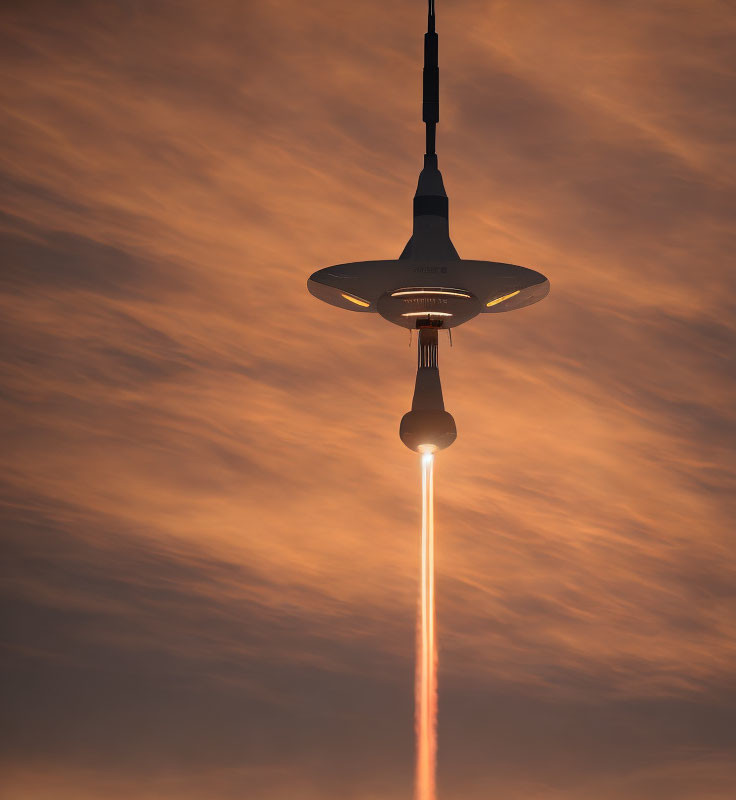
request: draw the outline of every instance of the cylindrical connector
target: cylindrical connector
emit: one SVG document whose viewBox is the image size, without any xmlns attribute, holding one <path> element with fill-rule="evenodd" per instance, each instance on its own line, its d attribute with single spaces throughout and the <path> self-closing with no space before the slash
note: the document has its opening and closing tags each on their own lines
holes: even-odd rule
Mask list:
<svg viewBox="0 0 736 800">
<path fill-rule="evenodd" d="M 454 442 L 457 434 L 453 417 L 444 407 L 437 357 L 438 353 L 438 331 L 436 327 L 423 327 L 419 329 L 418 344 L 418 364 L 412 408 L 401 420 L 399 433 L 402 441 L 408 448 L 416 452 L 432 452 L 446 448 Z"/>
</svg>

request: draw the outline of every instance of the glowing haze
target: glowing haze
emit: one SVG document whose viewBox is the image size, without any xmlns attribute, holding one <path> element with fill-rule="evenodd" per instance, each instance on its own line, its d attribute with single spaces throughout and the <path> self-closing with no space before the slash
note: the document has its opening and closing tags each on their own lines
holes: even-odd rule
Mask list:
<svg viewBox="0 0 736 800">
<path fill-rule="evenodd" d="M 396 257 L 406 242 L 423 141 L 419 99 L 425 8 L 423 0 L 210 2 L 27 2 L 2 4 L 2 419 L 3 800 L 174 800 L 406 800 L 413 786 L 413 670 L 420 519 L 417 459 L 398 440 L 398 422 L 410 404 L 416 360 L 405 333 L 376 317 L 331 309 L 306 293 L 306 276 L 333 262 Z M 518 313 L 482 316 L 459 330 L 441 354 L 445 402 L 458 423 L 458 441 L 438 456 L 436 586 L 441 691 L 437 796 L 445 800 L 732 800 L 736 783 L 735 400 L 733 6 L 724 0 L 529 0 L 525 2 L 450 0 L 438 6 L 442 103 L 437 149 L 450 201 L 451 233 L 460 255 L 526 264 L 549 276 L 553 290 L 544 302 Z"/>
</svg>

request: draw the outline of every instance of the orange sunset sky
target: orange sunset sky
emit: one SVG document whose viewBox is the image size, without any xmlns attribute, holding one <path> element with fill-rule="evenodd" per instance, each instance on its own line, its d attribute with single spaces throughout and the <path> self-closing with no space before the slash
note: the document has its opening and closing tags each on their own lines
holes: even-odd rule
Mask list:
<svg viewBox="0 0 736 800">
<path fill-rule="evenodd" d="M 408 800 L 412 796 L 414 638 L 419 545 L 419 464 L 398 438 L 398 422 L 411 403 L 416 356 L 405 332 L 374 315 L 352 315 L 319 302 L 305 291 L 308 274 L 332 263 L 398 257 L 411 231 L 411 200 L 422 163 L 421 60 L 427 8 L 422 0 L 176 0 L 4 2 L 1 17 L 2 428 L 2 800 Z M 450 199 L 450 233 L 461 256 L 524 264 L 550 277 L 550 297 L 520 312 L 477 317 L 440 346 L 445 402 L 458 423 L 458 442 L 436 459 L 439 662 L 439 797 L 443 800 L 732 800 L 736 795 L 736 381 L 734 4 L 726 0 L 437 0 L 441 79 L 438 160 Z"/>
</svg>

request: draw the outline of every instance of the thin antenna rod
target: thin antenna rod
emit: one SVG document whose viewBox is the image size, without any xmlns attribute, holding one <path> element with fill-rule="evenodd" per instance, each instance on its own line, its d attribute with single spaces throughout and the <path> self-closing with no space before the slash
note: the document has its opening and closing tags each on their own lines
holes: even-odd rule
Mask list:
<svg viewBox="0 0 736 800">
<path fill-rule="evenodd" d="M 423 120 L 426 125 L 426 155 L 432 155 L 436 154 L 436 126 L 439 121 L 439 79 L 438 56 L 438 39 L 435 29 L 435 17 L 434 0 L 428 0 L 428 30 L 424 38 L 423 100 Z"/>
</svg>

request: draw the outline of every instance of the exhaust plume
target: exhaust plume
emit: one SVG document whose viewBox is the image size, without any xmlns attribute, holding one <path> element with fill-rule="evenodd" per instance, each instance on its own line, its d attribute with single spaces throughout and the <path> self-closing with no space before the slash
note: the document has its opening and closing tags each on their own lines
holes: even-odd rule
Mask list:
<svg viewBox="0 0 736 800">
<path fill-rule="evenodd" d="M 415 685 L 416 769 L 415 800 L 435 800 L 436 796 L 437 706 L 437 652 L 435 634 L 434 565 L 433 471 L 434 459 L 433 453 L 424 453 L 421 458 L 422 470 L 422 525 L 421 548 L 421 572 L 417 638 Z"/>
</svg>

